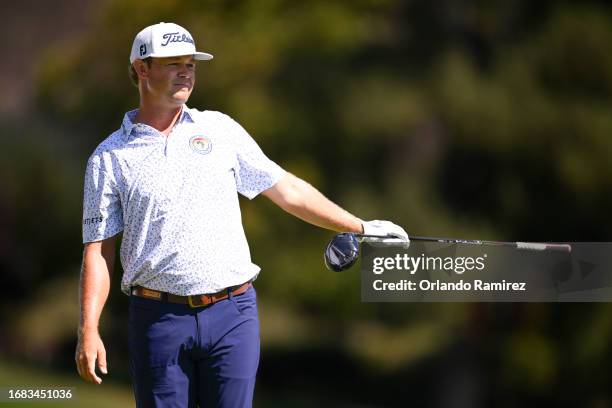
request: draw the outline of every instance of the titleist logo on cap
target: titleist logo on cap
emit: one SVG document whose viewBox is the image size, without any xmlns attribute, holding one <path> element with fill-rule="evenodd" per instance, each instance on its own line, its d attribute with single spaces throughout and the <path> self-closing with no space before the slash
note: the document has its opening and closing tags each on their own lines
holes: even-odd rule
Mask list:
<svg viewBox="0 0 612 408">
<path fill-rule="evenodd" d="M 188 36 L 185 34 L 179 34 L 178 32 L 174 32 L 172 33 L 166 33 L 161 37 L 165 40 L 161 45 L 161 46 L 165 46 L 170 43 L 179 42 L 185 42 L 190 43 L 195 45 L 193 39 Z"/>
</svg>

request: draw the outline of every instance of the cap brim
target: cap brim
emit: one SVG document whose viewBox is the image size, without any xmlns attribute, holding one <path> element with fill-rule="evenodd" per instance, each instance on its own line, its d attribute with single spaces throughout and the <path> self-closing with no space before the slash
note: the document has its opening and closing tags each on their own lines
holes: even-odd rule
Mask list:
<svg viewBox="0 0 612 408">
<path fill-rule="evenodd" d="M 209 60 L 213 59 L 213 55 L 206 53 L 201 52 L 197 52 L 193 55 L 195 60 Z"/>
<path fill-rule="evenodd" d="M 201 52 L 197 52 L 193 54 L 189 53 L 190 54 L 184 54 L 176 55 L 178 54 L 168 55 L 162 55 L 154 53 L 153 53 L 147 56 L 149 57 L 158 58 L 181 57 L 179 56 L 189 55 L 193 55 L 194 59 L 197 60 L 209 60 L 213 59 L 213 55 L 206 53 Z"/>
</svg>

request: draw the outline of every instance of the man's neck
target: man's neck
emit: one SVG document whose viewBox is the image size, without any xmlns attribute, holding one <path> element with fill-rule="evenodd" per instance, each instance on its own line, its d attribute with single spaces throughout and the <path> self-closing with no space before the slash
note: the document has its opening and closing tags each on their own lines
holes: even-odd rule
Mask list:
<svg viewBox="0 0 612 408">
<path fill-rule="evenodd" d="M 161 107 L 149 106 L 141 102 L 139 110 L 134 120 L 134 123 L 144 123 L 156 129 L 165 135 L 168 136 L 179 117 L 182 111 L 182 106 L 170 109 Z"/>
</svg>

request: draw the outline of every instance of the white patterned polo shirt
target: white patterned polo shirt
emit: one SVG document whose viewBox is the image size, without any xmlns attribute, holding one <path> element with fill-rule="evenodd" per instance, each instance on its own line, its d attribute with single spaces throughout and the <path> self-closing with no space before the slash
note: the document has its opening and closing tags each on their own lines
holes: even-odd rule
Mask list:
<svg viewBox="0 0 612 408">
<path fill-rule="evenodd" d="M 146 124 L 133 123 L 137 110 L 126 113 L 121 127 L 101 143 L 88 160 L 84 188 L 83 243 L 103 240 L 123 231 L 120 255 L 124 272 L 120 289 L 128 295 L 131 286 L 139 286 L 180 295 L 213 293 L 255 278 L 261 269 L 252 262 L 242 223 L 237 192 L 250 199 L 274 185 L 285 173 L 283 169 L 266 157 L 257 144 L 243 128 L 228 116 L 214 111 L 200 111 L 185 107 L 168 137 Z"/>
</svg>

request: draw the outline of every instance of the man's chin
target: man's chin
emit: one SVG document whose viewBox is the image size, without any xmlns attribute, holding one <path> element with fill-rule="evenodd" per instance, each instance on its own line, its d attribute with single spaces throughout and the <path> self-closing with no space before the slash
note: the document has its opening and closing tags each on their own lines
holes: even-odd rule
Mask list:
<svg viewBox="0 0 612 408">
<path fill-rule="evenodd" d="M 172 98 L 175 102 L 176 103 L 181 105 L 186 103 L 190 96 L 191 92 L 189 91 L 181 91 L 174 93 L 172 96 Z"/>
</svg>

